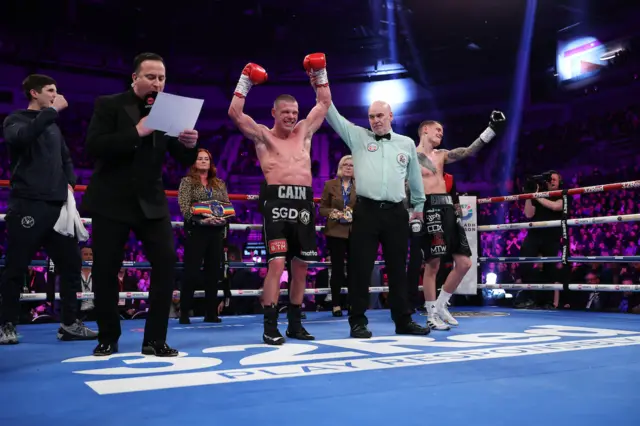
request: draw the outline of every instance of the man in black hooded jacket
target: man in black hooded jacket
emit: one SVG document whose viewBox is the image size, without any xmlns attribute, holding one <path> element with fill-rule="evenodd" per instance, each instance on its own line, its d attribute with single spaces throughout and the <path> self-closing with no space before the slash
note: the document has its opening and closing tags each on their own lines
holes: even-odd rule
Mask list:
<svg viewBox="0 0 640 426">
<path fill-rule="evenodd" d="M 4 136 L 9 151 L 11 178 L 7 212 L 5 218 L 7 233 L 6 269 L 0 285 L 0 344 L 17 344 L 18 340 L 16 329 L 20 308 L 20 295 L 25 273 L 35 253 L 42 245 L 58 269 L 61 280 L 62 319 L 58 334 L 58 340 L 91 340 L 97 338 L 97 333 L 87 328 L 77 317 L 78 305 L 76 293 L 81 291 L 81 273 L 82 263 L 77 238 L 63 235 L 53 229 L 61 214 L 61 210 L 76 182 L 69 150 L 56 123 L 59 113 L 68 106 L 64 96 L 57 93 L 56 83 L 51 77 L 35 74 L 27 77 L 23 83 L 23 90 L 29 102 L 28 109 L 15 111 L 6 118 L 3 124 Z"/>
</svg>

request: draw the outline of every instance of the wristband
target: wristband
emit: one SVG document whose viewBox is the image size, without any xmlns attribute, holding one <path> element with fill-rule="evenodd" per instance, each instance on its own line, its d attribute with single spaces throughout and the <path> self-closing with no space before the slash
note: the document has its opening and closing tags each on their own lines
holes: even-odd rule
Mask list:
<svg viewBox="0 0 640 426">
<path fill-rule="evenodd" d="M 481 134 L 479 137 L 484 143 L 487 143 L 491 141 L 496 135 L 495 131 L 489 127 L 487 127 Z"/>
<path fill-rule="evenodd" d="M 310 76 L 312 81 L 316 87 L 319 87 L 328 86 L 328 77 L 327 73 L 326 68 L 323 68 L 323 69 L 315 71 L 315 70 L 310 72 Z"/>
<path fill-rule="evenodd" d="M 250 79 L 245 75 L 243 73 L 238 81 L 236 88 L 234 92 L 234 95 L 242 98 L 245 98 L 252 87 L 253 84 Z"/>
</svg>

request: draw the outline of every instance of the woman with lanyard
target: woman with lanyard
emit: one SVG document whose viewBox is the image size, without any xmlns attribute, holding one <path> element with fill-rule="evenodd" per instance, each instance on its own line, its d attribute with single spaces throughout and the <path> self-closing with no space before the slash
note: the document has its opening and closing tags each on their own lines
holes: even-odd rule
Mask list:
<svg viewBox="0 0 640 426">
<path fill-rule="evenodd" d="M 333 310 L 333 316 L 338 317 L 342 316 L 341 299 L 341 288 L 346 286 L 347 278 L 345 263 L 349 249 L 349 237 L 351 229 L 352 215 L 352 210 L 356 202 L 356 191 L 352 155 L 346 155 L 339 162 L 336 178 L 325 182 L 319 210 L 320 215 L 328 218 L 324 231 L 327 243 L 327 247 L 331 257 L 330 282 Z"/>
<path fill-rule="evenodd" d="M 190 324 L 189 314 L 193 304 L 194 291 L 199 280 L 201 267 L 204 261 L 205 295 L 205 313 L 204 322 L 221 322 L 218 316 L 224 303 L 217 304 L 218 283 L 223 277 L 223 260 L 224 252 L 223 241 L 226 232 L 227 218 L 235 214 L 230 201 L 225 183 L 217 177 L 217 171 L 210 153 L 205 149 L 199 149 L 197 159 L 181 182 L 179 188 L 178 201 L 184 220 L 185 239 L 184 258 L 184 277 L 181 293 L 180 324 Z"/>
</svg>

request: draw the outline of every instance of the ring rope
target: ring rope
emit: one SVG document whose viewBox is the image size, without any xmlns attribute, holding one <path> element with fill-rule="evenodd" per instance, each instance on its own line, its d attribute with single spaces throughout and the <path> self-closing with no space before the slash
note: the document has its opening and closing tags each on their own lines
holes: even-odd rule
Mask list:
<svg viewBox="0 0 640 426">
<path fill-rule="evenodd" d="M 540 228 L 552 228 L 561 226 L 561 220 L 555 220 L 553 221 L 529 222 L 492 225 L 483 225 L 477 227 L 478 232 L 485 232 L 501 230 L 510 230 Z M 623 215 L 600 217 L 572 219 L 567 220 L 567 226 L 579 226 L 591 224 L 602 224 L 611 223 L 640 221 L 640 214 Z M 263 224 L 239 224 L 233 223 L 229 225 L 230 230 L 242 231 L 253 230 L 262 230 Z M 171 223 L 173 228 L 180 228 L 184 226 L 183 221 L 172 221 Z M 81 218 L 83 225 L 91 225 L 92 221 L 90 218 Z M 325 226 L 316 226 L 316 231 L 321 232 Z M 0 214 L 0 221 L 5 221 L 5 214 Z"/>
<path fill-rule="evenodd" d="M 485 257 L 478 257 L 478 263 L 556 263 L 562 261 L 561 257 L 499 257 L 495 258 Z M 568 262 L 583 263 L 591 263 L 595 262 L 610 263 L 627 263 L 640 262 L 640 256 L 575 256 L 568 258 Z M 269 264 L 266 262 L 226 262 L 229 268 L 237 269 L 266 268 Z M 151 262 L 122 261 L 122 268 L 151 269 Z M 32 260 L 29 266 L 44 267 L 49 268 L 53 262 L 49 260 Z M 330 262 L 307 262 L 308 268 L 319 268 L 332 266 Z M 380 267 L 386 266 L 385 261 L 375 261 L 374 265 Z M 176 268 L 180 269 L 184 267 L 184 262 L 176 262 Z M 84 267 L 92 267 L 92 261 L 82 263 Z M 0 259 L 0 267 L 4 267 L 6 264 L 4 259 Z"/>
<path fill-rule="evenodd" d="M 585 187 L 568 189 L 566 194 L 571 195 L 578 194 L 604 192 L 623 189 L 629 189 L 640 188 L 640 180 Z M 558 196 L 562 196 L 564 190 L 521 194 L 515 195 L 481 198 L 477 200 L 478 204 L 494 203 L 508 201 L 514 201 L 538 198 L 546 198 Z M 246 201 L 259 199 L 259 195 L 237 194 L 229 194 L 230 201 Z M 166 196 L 175 198 L 179 195 L 177 190 L 165 190 Z M 73 188 L 75 192 L 84 192 L 88 186 L 84 185 L 77 185 Z M 0 180 L 0 187 L 10 188 L 10 180 Z M 321 198 L 314 198 L 314 202 L 319 202 Z"/>
<path fill-rule="evenodd" d="M 478 204 L 496 203 L 499 202 L 524 200 L 531 199 L 557 197 L 562 196 L 565 191 L 567 195 L 573 195 L 587 193 L 591 193 L 606 192 L 615 190 L 640 188 L 640 180 L 632 181 L 587 187 L 573 188 L 567 190 L 558 190 L 542 192 L 521 194 L 505 196 L 490 197 L 477 199 Z"/>
<path fill-rule="evenodd" d="M 246 231 L 251 230 L 262 230 L 263 226 L 262 224 L 239 224 L 233 223 L 229 225 L 230 230 Z M 172 228 L 180 228 L 184 227 L 184 222 L 180 221 L 171 221 Z M 85 225 L 92 225 L 92 219 L 88 218 L 80 218 L 81 222 Z M 316 226 L 316 231 L 319 232 L 323 230 L 325 226 Z M 5 221 L 5 214 L 0 214 L 0 222 Z"/>
<path fill-rule="evenodd" d="M 559 257 L 499 257 L 495 258 L 485 257 L 478 257 L 478 263 L 554 263 L 561 262 L 563 258 Z M 640 256 L 574 256 L 567 259 L 568 262 L 583 263 L 591 263 L 595 262 L 610 263 L 625 263 L 640 262 Z"/>
<path fill-rule="evenodd" d="M 573 291 L 595 291 L 618 292 L 640 292 L 640 285 L 632 285 L 600 284 L 596 285 L 588 284 L 570 284 L 569 289 Z M 563 284 L 478 284 L 478 289 L 532 290 L 563 290 Z M 243 290 L 231 290 L 231 295 L 240 297 L 259 296 L 264 292 L 260 289 L 245 289 Z M 118 299 L 147 299 L 150 292 L 119 292 Z M 23 293 L 21 296 L 21 301 L 47 301 L 47 293 Z M 305 289 L 305 295 L 326 295 L 331 294 L 331 288 L 317 288 L 313 289 Z M 76 294 L 78 300 L 90 300 L 94 299 L 94 292 L 80 292 Z M 380 286 L 376 287 L 369 287 L 369 293 L 381 293 L 390 291 L 388 286 Z M 194 292 L 194 298 L 205 298 L 205 291 L 199 290 Z M 282 288 L 279 294 L 284 296 L 288 295 L 288 290 Z M 344 286 L 341 290 L 341 294 L 348 294 L 348 289 Z M 175 297 L 180 295 L 180 290 L 175 290 L 172 295 Z M 224 297 L 224 291 L 218 290 L 218 297 Z M 60 294 L 55 292 L 55 300 L 60 300 Z M 423 287 L 419 286 L 418 290 L 422 291 Z"/>
<path fill-rule="evenodd" d="M 230 201 L 250 201 L 259 199 L 259 195 L 239 194 L 228 194 Z M 178 190 L 164 190 L 166 197 L 177 198 L 178 196 Z M 74 192 L 85 192 L 88 186 L 84 185 L 76 185 L 74 188 Z M 0 180 L 0 188 L 10 188 L 10 180 Z M 316 197 L 312 200 L 315 202 L 319 202 L 322 198 Z"/>
<path fill-rule="evenodd" d="M 478 226 L 477 229 L 479 232 L 483 232 L 499 230 L 512 230 L 538 228 L 546 228 L 561 227 L 561 220 L 555 220 L 551 221 L 531 222 Z M 640 214 L 627 214 L 629 215 L 624 215 L 569 219 L 567 221 L 567 226 L 578 226 L 594 224 L 599 224 L 640 221 Z"/>
<path fill-rule="evenodd" d="M 239 269 L 260 268 L 266 268 L 269 264 L 265 262 L 226 262 L 229 268 Z M 122 266 L 124 268 L 132 268 L 147 269 L 151 268 L 151 262 L 145 262 L 123 261 Z M 49 260 L 32 260 L 29 266 L 44 267 L 49 268 L 53 262 Z M 310 268 L 331 267 L 331 262 L 306 262 L 308 267 Z M 386 262 L 382 261 L 375 261 L 374 266 L 384 266 Z M 87 267 L 91 267 L 93 262 L 89 261 L 83 261 L 83 266 Z M 176 268 L 180 269 L 184 267 L 184 262 L 176 262 Z M 4 259 L 0 259 L 0 267 L 4 267 L 6 264 Z"/>
</svg>

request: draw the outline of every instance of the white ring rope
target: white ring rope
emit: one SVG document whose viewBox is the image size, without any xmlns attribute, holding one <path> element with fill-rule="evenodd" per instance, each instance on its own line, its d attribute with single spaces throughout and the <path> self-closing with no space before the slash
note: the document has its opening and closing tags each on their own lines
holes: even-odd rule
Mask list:
<svg viewBox="0 0 640 426">
<path fill-rule="evenodd" d="M 259 224 L 239 224 L 233 223 L 229 225 L 231 230 L 262 230 L 263 225 Z M 172 221 L 171 224 L 173 228 L 181 228 L 184 226 L 184 222 L 180 221 Z M 92 219 L 88 218 L 81 218 L 81 222 L 85 225 L 92 225 Z M 324 226 L 315 226 L 317 232 L 324 230 Z M 5 221 L 5 214 L 0 214 L 0 222 Z"/>
<path fill-rule="evenodd" d="M 552 221 L 548 221 L 521 223 L 517 223 L 493 225 L 485 225 L 477 227 L 478 232 L 483 232 L 499 230 L 513 230 L 520 229 L 543 228 L 561 227 L 561 220 L 554 220 Z M 628 215 L 623 215 L 599 217 L 582 218 L 574 219 L 567 219 L 567 226 L 578 226 L 594 224 L 600 224 L 626 222 L 631 222 L 640 221 L 640 214 L 630 214 Z"/>
<path fill-rule="evenodd" d="M 561 220 L 555 220 L 553 221 L 529 222 L 492 225 L 482 225 L 477 227 L 478 232 L 484 232 L 500 230 L 511 230 L 524 229 L 561 227 Z M 592 224 L 621 223 L 619 222 L 633 222 L 640 221 L 640 214 L 623 215 L 585 218 L 571 219 L 567 220 L 567 226 L 580 226 Z M 229 225 L 231 230 L 262 230 L 263 225 L 259 224 L 234 224 Z M 171 223 L 173 228 L 180 228 L 184 226 L 183 221 L 172 221 Z M 88 218 L 81 218 L 82 224 L 89 225 L 93 222 Z M 322 231 L 325 226 L 316 226 L 316 231 Z M 0 221 L 5 221 L 5 214 L 0 214 Z"/>
<path fill-rule="evenodd" d="M 640 292 L 640 285 L 628 285 L 606 284 L 593 285 L 591 284 L 569 284 L 569 290 L 578 291 L 596 291 L 619 292 Z M 544 290 L 548 291 L 557 290 L 563 290 L 563 284 L 478 284 L 479 289 L 533 290 Z M 147 299 L 150 292 L 119 292 L 118 299 Z M 231 290 L 231 295 L 243 297 L 254 296 L 260 296 L 264 290 L 258 289 L 246 289 L 242 290 Z M 47 293 L 24 293 L 20 296 L 22 301 L 43 301 L 47 300 Z M 317 288 L 313 289 L 306 288 L 304 295 L 324 295 L 331 294 L 331 288 Z M 84 292 L 82 293 L 77 293 L 77 300 L 90 300 L 94 299 L 94 293 L 90 292 Z M 376 287 L 369 287 L 369 293 L 382 293 L 390 291 L 388 286 L 380 286 Z M 200 290 L 194 292 L 194 298 L 204 298 L 205 292 Z M 284 296 L 288 295 L 288 290 L 282 288 L 279 294 Z M 341 290 L 341 294 L 348 294 L 348 289 L 344 286 Z M 175 290 L 173 294 L 175 298 L 180 295 L 180 290 Z M 223 290 L 218 290 L 218 297 L 224 297 Z M 60 294 L 55 292 L 55 300 L 60 300 Z M 423 287 L 419 285 L 418 290 L 422 291 Z"/>
</svg>

